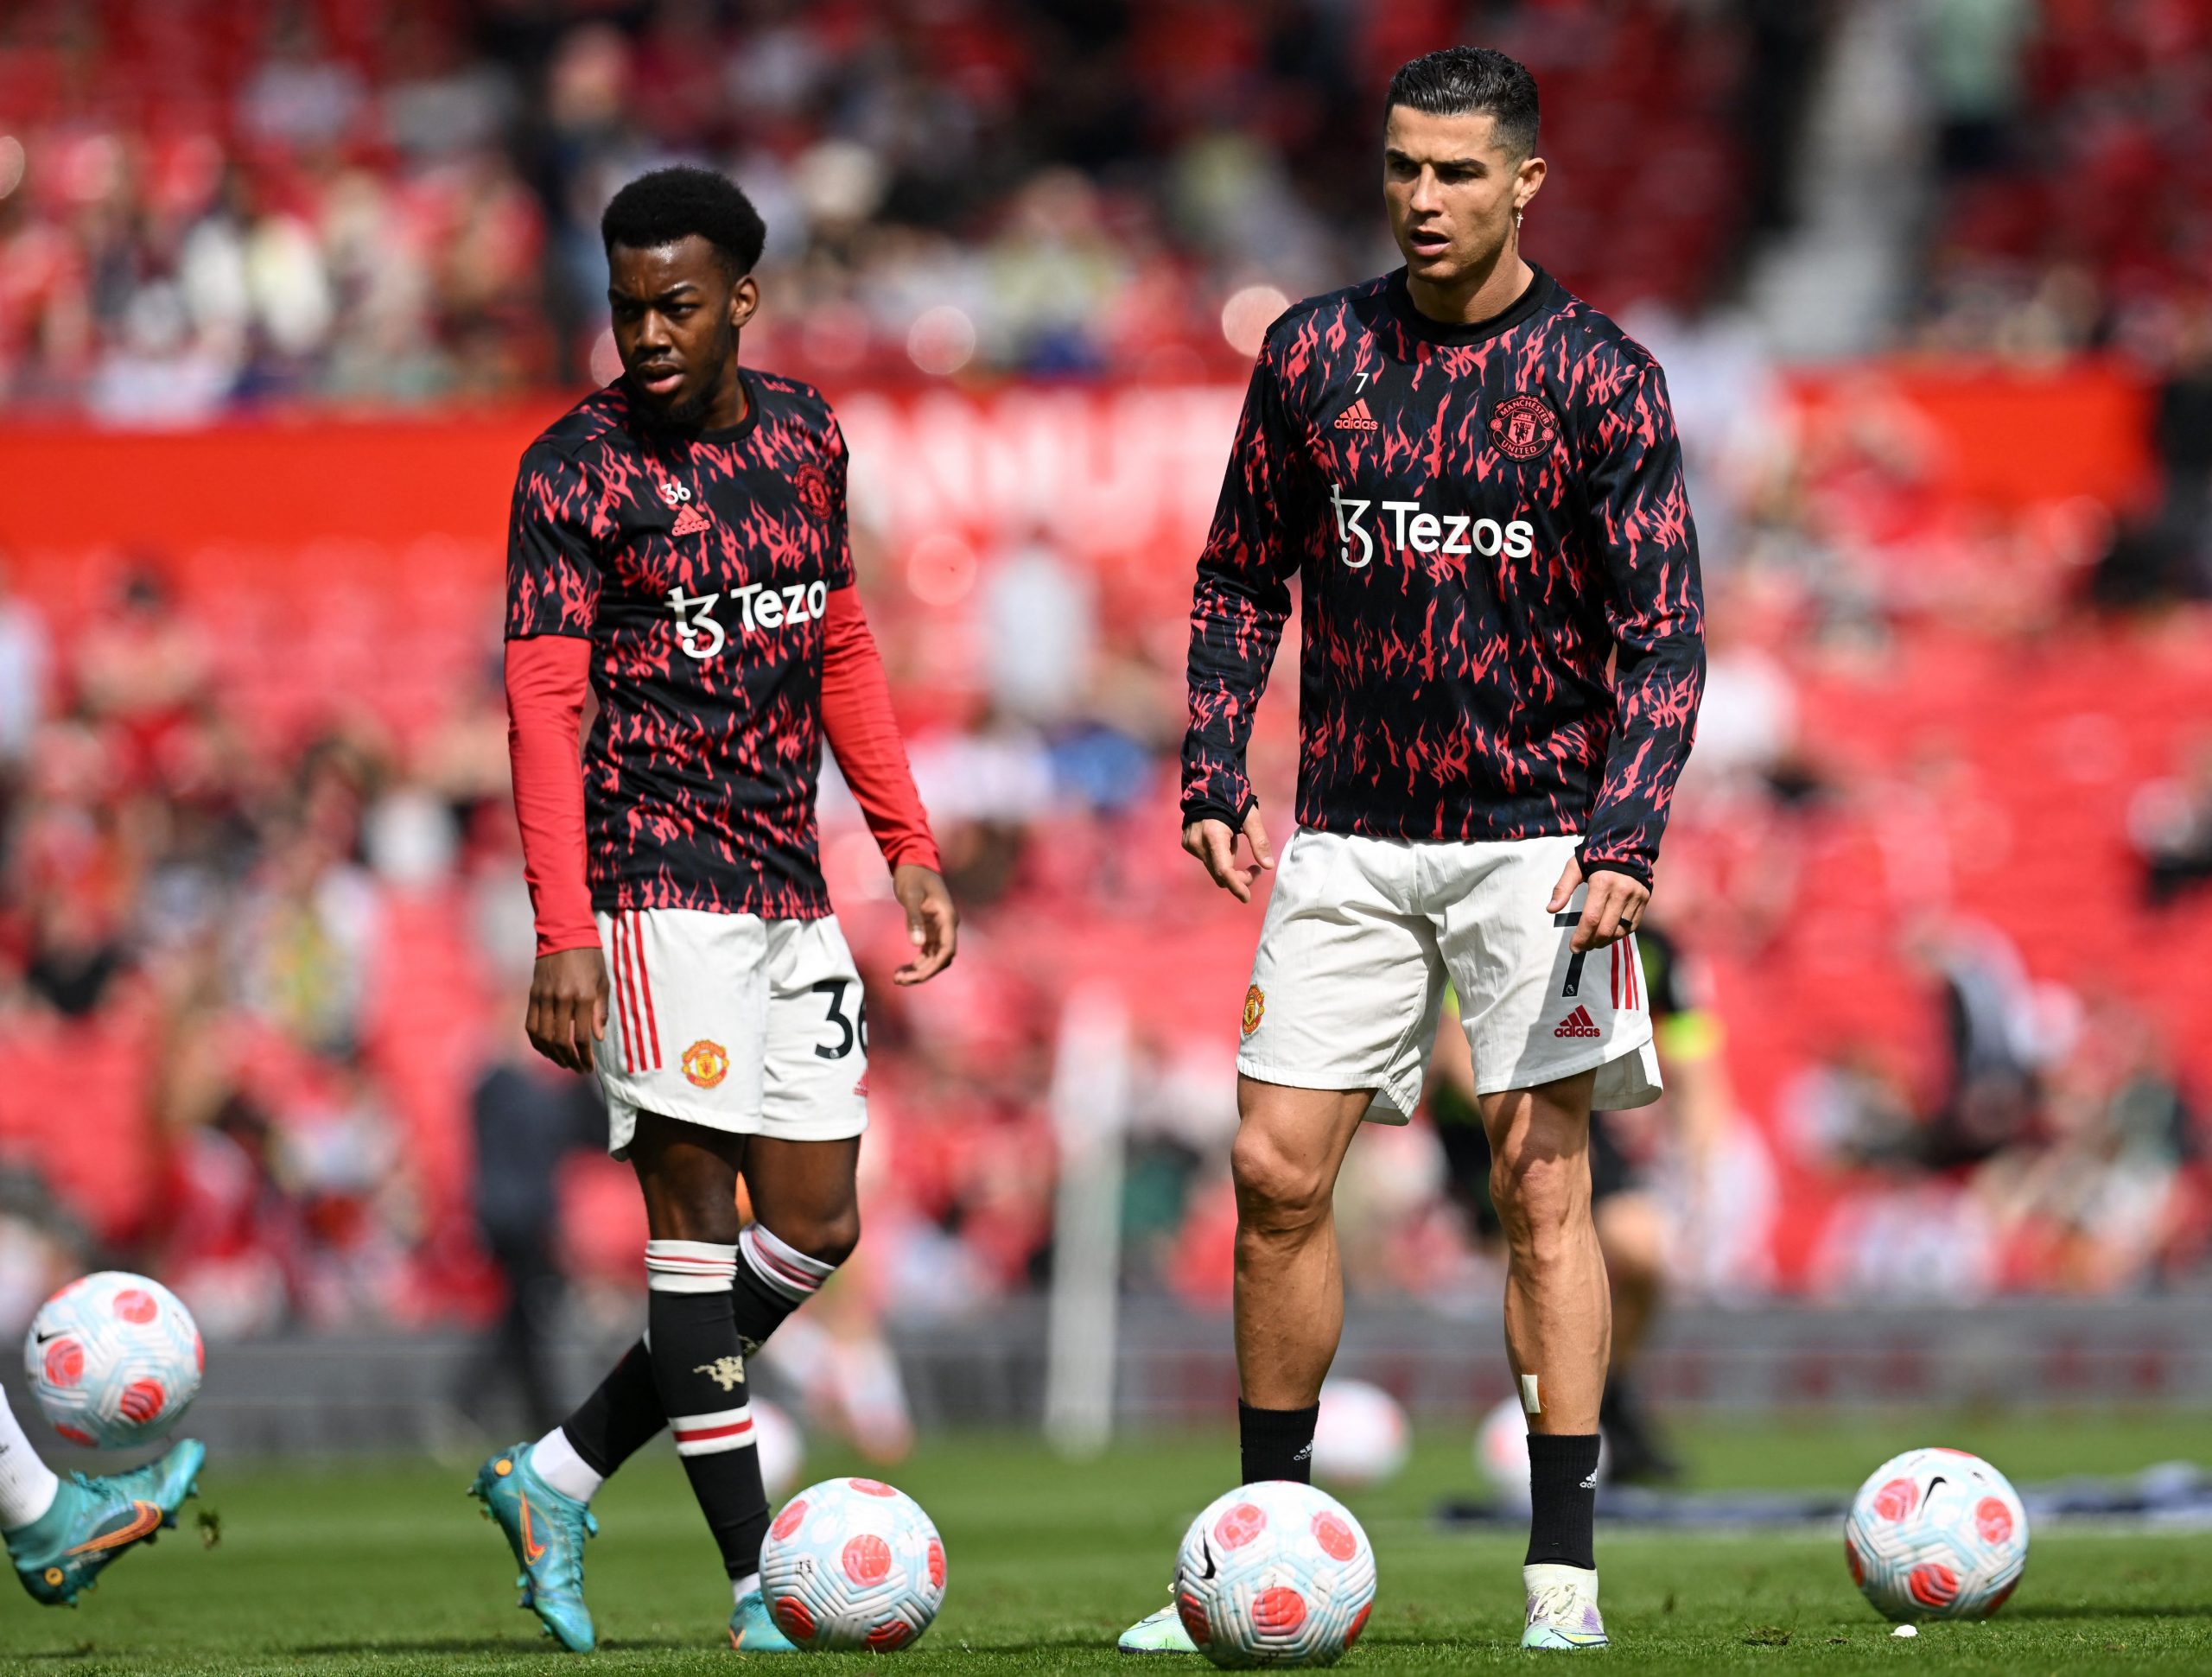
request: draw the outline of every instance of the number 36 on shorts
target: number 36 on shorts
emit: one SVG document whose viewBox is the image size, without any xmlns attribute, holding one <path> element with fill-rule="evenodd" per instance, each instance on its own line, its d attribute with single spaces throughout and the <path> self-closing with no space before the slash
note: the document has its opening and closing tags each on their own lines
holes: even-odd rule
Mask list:
<svg viewBox="0 0 2212 1677">
<path fill-rule="evenodd" d="M 598 914 L 611 985 L 607 1031 L 595 1045 L 596 1069 L 609 1110 L 611 1153 L 626 1154 L 641 1108 L 721 1131 L 803 1140 L 845 1139 L 864 1132 L 868 1042 L 865 993 L 836 918 L 792 921 L 676 908 Z"/>
</svg>

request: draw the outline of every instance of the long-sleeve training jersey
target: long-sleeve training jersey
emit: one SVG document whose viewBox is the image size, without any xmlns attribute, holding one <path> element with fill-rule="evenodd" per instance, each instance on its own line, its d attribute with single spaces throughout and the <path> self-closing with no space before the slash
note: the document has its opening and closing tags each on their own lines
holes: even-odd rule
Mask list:
<svg viewBox="0 0 2212 1677">
<path fill-rule="evenodd" d="M 807 919 L 830 912 L 817 854 L 816 794 L 821 743 L 825 734 L 888 861 L 940 865 L 904 754 L 882 669 L 855 594 L 847 532 L 845 442 L 828 406 L 811 387 L 747 368 L 747 414 L 728 431 L 679 433 L 657 428 L 632 408 L 619 380 L 577 404 L 525 453 L 516 488 L 509 550 L 507 683 L 516 796 L 542 955 L 598 943 L 592 910 L 674 908 Z M 576 729 L 588 684 L 601 707 L 579 772 Z"/>
<path fill-rule="evenodd" d="M 1255 712 L 1290 607 L 1289 577 L 1302 572 L 1303 619 L 1298 823 L 1335 832 L 1421 841 L 1500 840 L 1580 833 L 1583 869 L 1612 868 L 1649 883 L 1675 779 L 1688 752 L 1703 680 L 1702 611 L 1696 546 L 1671 412 L 1658 365 L 1613 322 L 1538 270 L 1519 301 L 1490 321 L 1452 327 L 1420 314 L 1399 272 L 1294 306 L 1270 329 L 1255 369 L 1211 532 L 1198 567 L 1189 655 L 1190 721 L 1183 753 L 1183 814 L 1241 824 L 1253 801 L 1244 761 Z"/>
</svg>

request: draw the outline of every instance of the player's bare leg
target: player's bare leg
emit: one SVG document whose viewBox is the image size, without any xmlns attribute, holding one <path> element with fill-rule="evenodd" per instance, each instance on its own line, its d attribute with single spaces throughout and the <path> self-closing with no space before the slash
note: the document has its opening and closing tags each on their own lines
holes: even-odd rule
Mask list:
<svg viewBox="0 0 2212 1677">
<path fill-rule="evenodd" d="M 1595 1076 L 1592 1071 L 1535 1089 L 1484 1096 L 1478 1101 L 1492 1151 L 1491 1191 L 1509 1251 L 1504 1322 L 1509 1353 L 1533 1433 L 1595 1433 L 1611 1339 L 1611 1308 L 1605 1262 L 1592 1212 L 1588 1145 L 1590 1098 Z"/>
<path fill-rule="evenodd" d="M 1230 1153 L 1239 1217 L 1235 1255 L 1235 1336 L 1240 1376 L 1239 1421 L 1242 1483 L 1279 1478 L 1308 1483 L 1319 1391 L 1338 1346 L 1344 1314 L 1342 1275 L 1332 1210 L 1333 1191 L 1344 1156 L 1372 1100 L 1372 1090 L 1313 1090 L 1239 1077 L 1240 1128 Z M 1125 1654 L 1197 1654 L 1196 1647 L 1173 1604 L 1145 1617 L 1122 1634 L 1117 1647 Z"/>
<path fill-rule="evenodd" d="M 1238 1210 L 1235 1274 L 1235 1329 L 1240 1380 L 1244 1480 L 1309 1477 L 1314 1406 L 1340 1339 L 1344 1306 L 1342 1280 L 1332 1209 L 1333 1189 L 1346 1152 L 1371 1100 L 1372 1091 L 1299 1089 L 1239 1077 L 1240 1127 L 1230 1156 Z"/>
<path fill-rule="evenodd" d="M 1611 1344 L 1611 1307 L 1605 1264 L 1592 1211 L 1588 1126 L 1595 1070 L 1538 1087 L 1480 1096 L 1478 1104 L 1492 1151 L 1491 1190 L 1509 1252 L 1504 1317 L 1509 1354 L 1530 1431 L 1532 1533 L 1523 1572 L 1529 1617 L 1523 1646 L 1560 1648 L 1602 1645 L 1605 1638 L 1597 1610 L 1592 1534 L 1599 1416 Z"/>
</svg>

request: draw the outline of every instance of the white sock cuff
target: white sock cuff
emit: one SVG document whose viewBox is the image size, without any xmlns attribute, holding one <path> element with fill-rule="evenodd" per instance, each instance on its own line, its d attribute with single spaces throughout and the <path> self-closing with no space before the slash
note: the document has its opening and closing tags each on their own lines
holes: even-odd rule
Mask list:
<svg viewBox="0 0 2212 1677">
<path fill-rule="evenodd" d="M 732 1579 L 734 1594 L 736 1604 L 741 1604 L 747 1595 L 759 1592 L 761 1587 L 760 1573 L 757 1570 L 741 1577 Z"/>
<path fill-rule="evenodd" d="M 748 1404 L 718 1412 L 671 1418 L 670 1426 L 678 1455 L 683 1457 L 710 1454 L 753 1446 L 753 1422 Z"/>
<path fill-rule="evenodd" d="M 801 1252 L 755 1221 L 741 1232 L 739 1249 L 747 1264 L 766 1285 L 788 1299 L 799 1303 L 817 1293 L 833 1273 L 836 1267 Z"/>
<path fill-rule="evenodd" d="M 671 1240 L 648 1240 L 645 1248 L 645 1264 L 650 1290 L 671 1293 L 703 1293 L 726 1290 L 734 1283 L 738 1247 L 709 1242 Z"/>
<path fill-rule="evenodd" d="M 60 1479 L 43 1462 L 13 1414 L 4 1392 L 0 1392 L 0 1530 L 14 1531 L 35 1522 L 50 1510 L 59 1490 Z"/>
<path fill-rule="evenodd" d="M 588 1503 L 603 1483 L 603 1477 L 589 1466 L 576 1451 L 563 1428 L 556 1426 L 531 1446 L 527 1458 L 531 1470 L 551 1488 L 579 1502 Z"/>
</svg>

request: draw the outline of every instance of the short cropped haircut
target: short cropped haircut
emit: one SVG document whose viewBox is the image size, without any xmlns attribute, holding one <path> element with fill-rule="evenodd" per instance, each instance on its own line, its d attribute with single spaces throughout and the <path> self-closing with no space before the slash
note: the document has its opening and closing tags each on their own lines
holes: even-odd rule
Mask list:
<svg viewBox="0 0 2212 1677">
<path fill-rule="evenodd" d="M 1402 105 L 1427 115 L 1491 115 L 1501 145 L 1517 160 L 1535 154 L 1540 129 L 1537 82 L 1524 64 L 1493 48 L 1454 46 L 1416 57 L 1399 67 L 1389 85 L 1385 110 Z"/>
<path fill-rule="evenodd" d="M 617 244 L 634 249 L 653 249 L 696 234 L 715 248 L 736 277 L 751 272 L 760 258 L 766 238 L 765 225 L 752 202 L 734 182 L 709 168 L 683 165 L 659 168 L 634 179 L 620 189 L 607 205 L 601 219 L 602 241 L 609 253 Z"/>
</svg>

